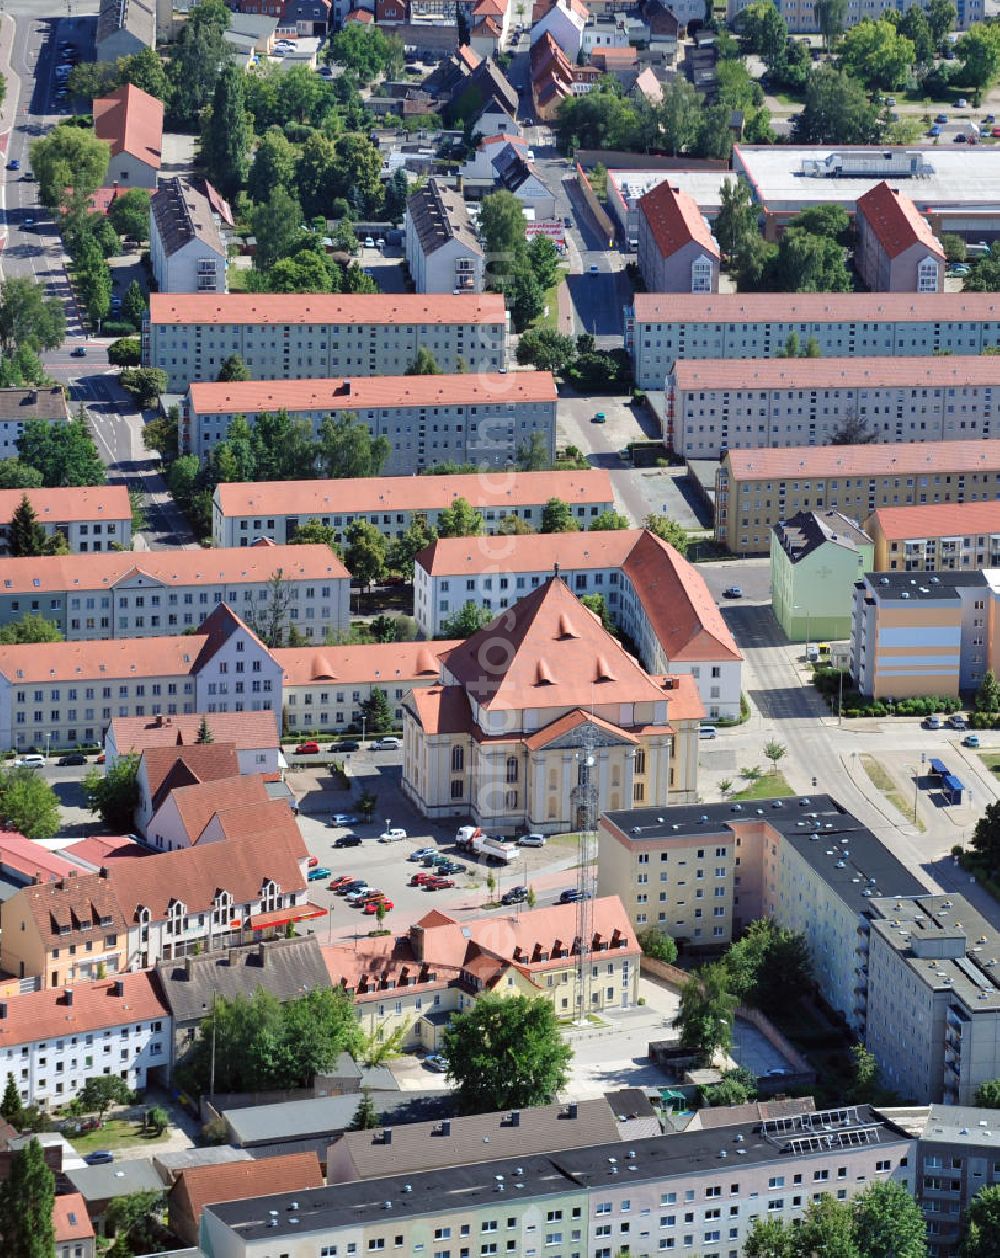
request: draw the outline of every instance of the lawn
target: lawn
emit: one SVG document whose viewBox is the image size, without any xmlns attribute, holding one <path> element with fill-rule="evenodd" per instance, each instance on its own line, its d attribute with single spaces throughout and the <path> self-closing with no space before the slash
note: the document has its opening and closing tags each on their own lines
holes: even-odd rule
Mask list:
<svg viewBox="0 0 1000 1258">
<path fill-rule="evenodd" d="M 731 801 L 749 801 L 788 797 L 796 794 L 780 771 L 765 772 L 762 777 L 755 782 L 751 783 L 744 789 L 729 796 Z"/>
<path fill-rule="evenodd" d="M 107 1119 L 101 1129 L 76 1136 L 70 1137 L 70 1142 L 81 1155 L 86 1155 L 97 1150 L 110 1150 L 130 1148 L 155 1144 L 170 1137 L 170 1128 L 158 1136 L 152 1129 L 144 1130 L 141 1124 L 130 1120 L 116 1119 Z"/>
<path fill-rule="evenodd" d="M 979 757 L 986 768 L 993 772 L 1000 772 L 1000 753 L 996 752 L 985 752 L 980 754 Z"/>
<path fill-rule="evenodd" d="M 557 294 L 559 287 L 565 280 L 567 272 L 564 270 L 560 270 L 556 283 L 544 293 L 544 305 L 547 311 L 540 316 L 532 326 L 539 329 L 545 328 L 559 331 L 559 312 Z"/>
<path fill-rule="evenodd" d="M 920 816 L 915 814 L 913 805 L 904 797 L 897 784 L 881 763 L 872 755 L 862 754 L 861 763 L 870 781 L 900 813 L 907 820 L 914 824 L 921 833 L 926 827 Z"/>
</svg>

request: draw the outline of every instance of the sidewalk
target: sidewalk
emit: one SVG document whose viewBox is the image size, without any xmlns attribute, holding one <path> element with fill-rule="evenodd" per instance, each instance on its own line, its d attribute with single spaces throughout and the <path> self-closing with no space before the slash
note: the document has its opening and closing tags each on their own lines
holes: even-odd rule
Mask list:
<svg viewBox="0 0 1000 1258">
<path fill-rule="evenodd" d="M 20 97 L 20 80 L 13 71 L 10 62 L 15 31 L 14 19 L 4 13 L 0 18 L 0 71 L 6 83 L 6 95 L 0 110 L 0 158 L 5 164 L 10 145 L 11 134 L 16 121 Z M 0 253 L 7 244 L 6 181 L 5 177 L 0 183 L 0 210 L 2 214 L 0 225 Z"/>
</svg>

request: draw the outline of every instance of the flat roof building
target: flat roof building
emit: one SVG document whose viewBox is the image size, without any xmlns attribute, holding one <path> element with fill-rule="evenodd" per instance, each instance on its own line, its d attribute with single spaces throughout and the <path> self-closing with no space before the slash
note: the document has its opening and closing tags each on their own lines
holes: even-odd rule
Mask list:
<svg viewBox="0 0 1000 1258">
<path fill-rule="evenodd" d="M 706 163 L 700 169 L 610 169 L 607 175 L 607 193 L 611 217 L 622 239 L 631 242 L 638 242 L 638 204 L 641 198 L 666 181 L 691 197 L 710 224 L 721 209 L 722 189 L 733 177 L 723 165 L 713 169 L 711 163 Z"/>
<path fill-rule="evenodd" d="M 679 359 L 770 359 L 784 352 L 789 338 L 794 336 L 803 350 L 811 339 L 817 343 L 822 358 L 929 356 L 938 352 L 977 356 L 1000 342 L 1000 296 L 993 293 L 836 293 L 636 294 L 625 315 L 625 340 L 632 353 L 637 387 L 659 390 Z"/>
<path fill-rule="evenodd" d="M 539 433 L 550 460 L 555 454 L 557 391 L 550 372 L 520 371 L 507 373 L 471 372 L 452 375 L 383 376 L 328 379 L 294 379 L 191 383 L 180 423 L 182 448 L 206 459 L 225 437 L 231 420 L 239 414 L 252 423 L 259 414 L 281 410 L 310 422 L 315 433 L 326 416 L 355 415 L 375 437 L 386 437 L 391 447 L 384 469 L 385 476 L 409 476 L 445 462 L 482 464 L 485 468 L 502 468 L 516 463 L 520 448 L 531 445 L 533 434 Z"/>
<path fill-rule="evenodd" d="M 436 527 L 440 514 L 461 497 L 483 515 L 486 534 L 494 534 L 507 515 L 517 517 L 537 530 L 545 504 L 554 496 L 568 503 L 581 529 L 615 504 L 609 473 L 604 468 L 581 471 L 518 472 L 494 470 L 445 476 L 356 478 L 291 482 L 222 482 L 216 487 L 213 505 L 213 539 L 215 546 L 248 546 L 261 536 L 281 544 L 291 540 L 299 526 L 314 518 L 334 529 L 334 541 L 343 541 L 349 526 L 361 518 L 377 526 L 389 540 L 401 537 L 416 516 Z"/>
<path fill-rule="evenodd" d="M 403 375 L 415 359 L 418 348 L 429 349 L 442 373 L 456 373 L 462 363 L 468 373 L 499 371 L 506 366 L 508 319 L 502 294 L 425 295 L 245 294 L 152 294 L 143 337 L 143 364 L 166 371 L 170 391 L 184 392 L 193 381 L 215 381 L 226 358 L 239 353 L 253 378 L 264 380 Z"/>
<path fill-rule="evenodd" d="M 1000 498 L 1000 439 L 939 442 L 733 450 L 727 452 L 716 473 L 716 539 L 734 554 L 767 554 L 772 526 L 803 510 L 838 509 L 853 520 L 864 520 L 881 507 L 943 503 L 988 502 Z"/>
</svg>

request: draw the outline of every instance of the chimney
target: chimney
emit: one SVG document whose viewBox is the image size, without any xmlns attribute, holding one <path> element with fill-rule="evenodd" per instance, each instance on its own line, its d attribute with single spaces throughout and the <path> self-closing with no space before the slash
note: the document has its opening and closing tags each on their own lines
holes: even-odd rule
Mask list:
<svg viewBox="0 0 1000 1258">
<path fill-rule="evenodd" d="M 99 877 L 105 880 L 109 879 L 109 869 L 106 865 L 99 868 Z"/>
<path fill-rule="evenodd" d="M 186 981 L 192 979 L 193 969 L 193 958 L 191 955 L 187 955 L 184 959 L 184 968 Z"/>
<path fill-rule="evenodd" d="M 451 1132 L 451 1123 L 450 1119 L 445 1119 L 441 1121 L 440 1134 L 443 1136 L 450 1136 Z"/>
<path fill-rule="evenodd" d="M 239 949 L 231 946 L 228 950 L 228 964 L 230 968 L 234 968 L 237 964 L 239 952 Z"/>
<path fill-rule="evenodd" d="M 154 727 L 159 728 L 163 727 L 163 718 L 162 714 L 157 714 L 154 723 Z"/>
<path fill-rule="evenodd" d="M 392 1129 L 384 1129 L 382 1136 L 382 1143 L 386 1145 L 391 1145 L 392 1141 Z"/>
<path fill-rule="evenodd" d="M 510 1125 L 514 1128 L 518 1128 L 520 1124 L 520 1113 L 517 1109 L 511 1112 L 510 1119 Z"/>
<path fill-rule="evenodd" d="M 578 1107 L 577 1102 L 569 1102 L 567 1109 L 567 1117 L 570 1119 L 576 1119 L 578 1116 Z"/>
<path fill-rule="evenodd" d="M 124 980 L 119 978 L 114 981 L 112 991 L 114 996 L 118 998 L 124 998 Z"/>
<path fill-rule="evenodd" d="M 72 988 L 67 987 L 64 990 L 65 1005 L 69 1006 L 73 1006 L 73 997 L 74 993 Z"/>
</svg>

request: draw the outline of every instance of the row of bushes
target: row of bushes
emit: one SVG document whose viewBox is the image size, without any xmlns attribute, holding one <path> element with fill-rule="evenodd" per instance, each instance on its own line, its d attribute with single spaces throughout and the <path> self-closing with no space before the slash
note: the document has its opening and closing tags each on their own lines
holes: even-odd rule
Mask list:
<svg viewBox="0 0 1000 1258">
<path fill-rule="evenodd" d="M 925 717 L 937 713 L 948 714 L 960 711 L 964 706 L 960 698 L 952 696 L 915 696 L 892 701 L 870 700 L 855 689 L 845 687 L 853 679 L 844 671 L 843 716 L 850 717 L 872 716 L 876 717 L 893 716 Z M 831 708 L 836 708 L 840 694 L 841 674 L 838 669 L 820 667 L 815 670 L 813 680 L 815 686 Z"/>
</svg>

